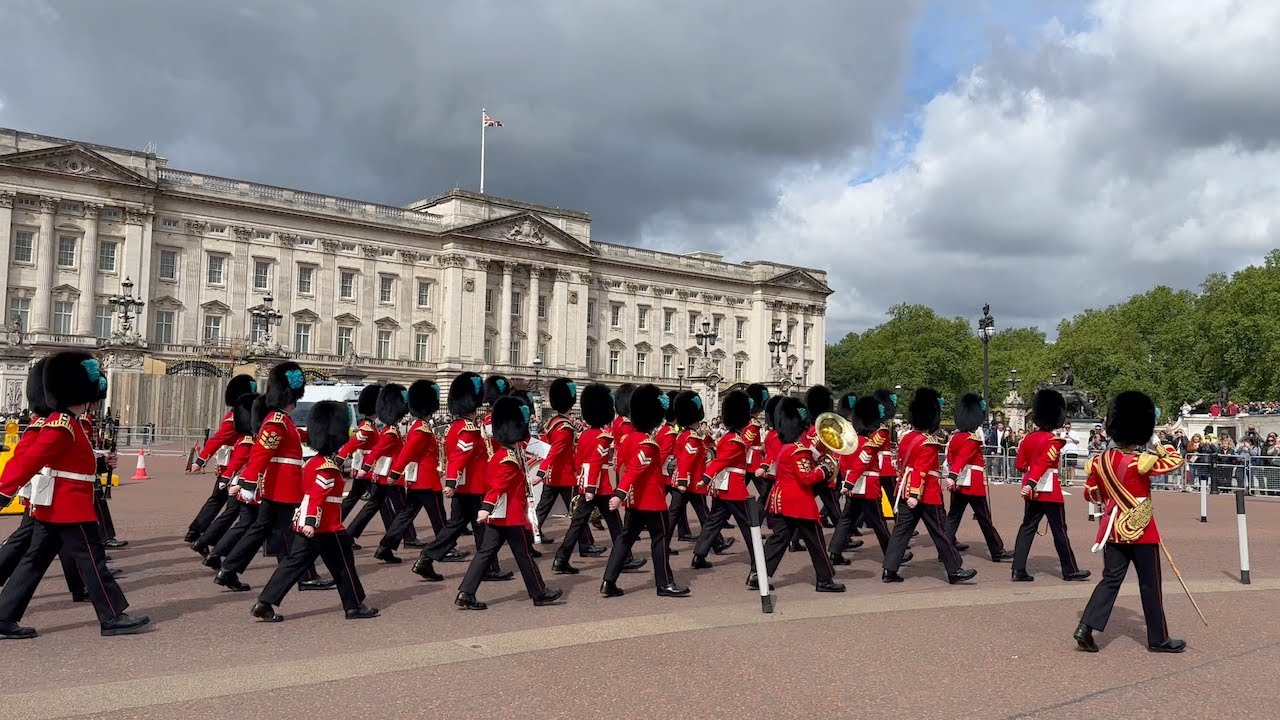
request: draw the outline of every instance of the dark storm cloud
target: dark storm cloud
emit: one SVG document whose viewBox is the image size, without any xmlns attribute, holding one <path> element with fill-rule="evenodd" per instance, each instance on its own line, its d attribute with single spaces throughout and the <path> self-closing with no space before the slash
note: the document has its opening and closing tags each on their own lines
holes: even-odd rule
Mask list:
<svg viewBox="0 0 1280 720">
<path fill-rule="evenodd" d="M 175 167 L 397 204 L 478 183 L 480 107 L 506 124 L 490 133 L 487 191 L 494 194 L 589 211 L 599 240 L 633 242 L 646 226 L 705 227 L 742 220 L 773 205 L 774 179 L 785 168 L 842 158 L 852 146 L 872 144 L 882 111 L 898 97 L 914 3 L 815 1 L 787 2 L 338 2 L 334 0 L 227 3 L 202 1 L 28 2 L 0 7 L 0 25 L 19 28 L 0 49 L 0 125 L 137 149 L 152 140 Z M 655 238 L 697 248 L 703 238 Z"/>
</svg>

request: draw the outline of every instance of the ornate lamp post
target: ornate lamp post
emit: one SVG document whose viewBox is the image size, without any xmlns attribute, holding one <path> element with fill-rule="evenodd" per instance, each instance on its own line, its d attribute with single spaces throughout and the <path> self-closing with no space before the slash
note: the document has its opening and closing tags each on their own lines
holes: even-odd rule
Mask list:
<svg viewBox="0 0 1280 720">
<path fill-rule="evenodd" d="M 990 407 L 989 348 L 990 338 L 995 334 L 995 322 L 990 313 L 990 304 L 984 304 L 982 317 L 978 320 L 978 334 L 983 346 L 983 399 L 985 406 Z"/>
<path fill-rule="evenodd" d="M 711 322 L 704 320 L 701 324 L 701 331 L 695 333 L 695 340 L 702 351 L 703 369 L 703 375 L 710 375 L 713 369 L 710 353 L 718 337 L 717 333 L 711 330 Z"/>
<path fill-rule="evenodd" d="M 683 392 L 683 381 L 684 383 L 686 369 L 684 365 L 679 365 L 676 369 L 677 376 L 679 384 L 679 390 Z"/>
<path fill-rule="evenodd" d="M 540 387 L 540 374 L 543 368 L 543 359 L 539 356 L 532 359 L 532 367 L 535 378 L 533 387 L 535 390 Z"/>
<path fill-rule="evenodd" d="M 774 329 L 772 335 L 772 339 L 768 342 L 768 346 L 771 353 L 774 366 L 782 366 L 782 359 L 788 351 L 790 343 L 785 337 L 782 329 Z"/>
<path fill-rule="evenodd" d="M 272 349 L 272 327 L 281 323 L 283 315 L 273 307 L 274 299 L 271 295 L 266 295 L 261 305 L 250 310 L 250 315 L 255 325 L 262 324 L 262 335 L 255 344 L 265 349 Z"/>
<path fill-rule="evenodd" d="M 145 306 L 145 302 L 133 296 L 132 291 L 134 284 L 128 276 L 121 285 L 121 293 L 107 298 L 109 304 L 114 310 L 118 311 L 121 324 L 120 330 L 113 332 L 109 341 L 112 345 L 137 345 L 141 338 L 139 334 L 134 331 L 133 322 L 138 312 Z"/>
</svg>

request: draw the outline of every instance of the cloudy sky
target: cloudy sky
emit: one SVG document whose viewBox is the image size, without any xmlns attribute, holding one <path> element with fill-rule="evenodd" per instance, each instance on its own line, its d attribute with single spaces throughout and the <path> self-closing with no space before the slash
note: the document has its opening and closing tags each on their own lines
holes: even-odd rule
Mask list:
<svg viewBox="0 0 1280 720">
<path fill-rule="evenodd" d="M 1207 272 L 1237 270 L 1280 244 L 1280 92 L 1280 4 L 1272 0 L 1057 1 L 1039 0 L 789 0 L 542 1 L 276 0 L 237 3 L 197 0 L 11 1 L 1 2 L 0 125 L 137 149 L 153 140 L 174 167 L 397 204 L 478 183 L 479 109 L 486 106 L 505 126 L 490 133 L 487 190 L 493 194 L 589 211 L 597 240 L 683 251 L 714 249 L 738 261 L 769 257 L 830 271 L 829 340 L 880 322 L 890 304 L 926 302 L 946 314 L 974 315 L 989 300 L 1001 326 L 1039 324 L 1051 333 L 1059 319 L 1161 283 L 1194 288 Z"/>
</svg>

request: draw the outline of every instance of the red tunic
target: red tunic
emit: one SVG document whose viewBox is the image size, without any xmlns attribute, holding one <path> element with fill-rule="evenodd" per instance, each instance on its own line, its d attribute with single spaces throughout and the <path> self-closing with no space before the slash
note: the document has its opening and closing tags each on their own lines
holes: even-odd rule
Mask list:
<svg viewBox="0 0 1280 720">
<path fill-rule="evenodd" d="M 1108 522 L 1114 512 L 1118 516 L 1121 511 L 1135 506 L 1137 502 L 1152 502 L 1150 488 L 1152 476 L 1168 473 L 1182 467 L 1183 459 L 1171 446 L 1162 446 L 1154 453 L 1140 454 L 1113 449 L 1093 458 L 1089 461 L 1084 492 L 1085 499 L 1103 504 L 1103 514 L 1099 520 L 1096 542 L 1103 543 L 1109 524 L 1111 528 L 1110 536 L 1105 538 L 1106 542 L 1125 542 L 1118 537 L 1114 523 Z M 1138 539 L 1129 542 L 1136 544 L 1157 544 L 1161 542 L 1154 515 Z M 1121 487 L 1114 486 L 1117 481 Z"/>
<path fill-rule="evenodd" d="M 615 449 L 620 448 L 627 436 L 634 432 L 634 428 L 628 419 L 617 415 L 613 421 L 610 430 L 612 436 Z M 615 477 L 620 477 L 624 471 L 623 463 L 623 459 L 615 453 Z"/>
<path fill-rule="evenodd" d="M 243 483 L 250 489 L 256 482 L 261 498 L 285 504 L 299 504 L 303 496 L 302 478 L 303 458 L 301 437 L 289 413 L 274 411 L 263 422 L 242 475 Z"/>
<path fill-rule="evenodd" d="M 943 505 L 943 496 L 940 480 L 940 465 L 939 448 L 941 444 L 937 439 L 917 430 L 912 430 L 903 437 L 899 444 L 898 465 L 903 468 L 903 474 L 899 481 L 898 495 L 902 497 L 917 497 L 922 503 L 930 505 Z"/>
<path fill-rule="evenodd" d="M 818 521 L 820 517 L 815 498 L 815 487 L 826 481 L 825 474 L 815 461 L 809 448 L 796 443 L 781 446 L 776 465 L 776 480 L 770 492 L 766 510 L 771 514 L 805 520 Z"/>
<path fill-rule="evenodd" d="M 812 454 L 815 459 L 819 460 L 824 456 L 831 455 L 830 450 L 818 440 L 816 432 L 816 426 L 810 425 L 801 437 L 799 444 L 810 449 Z M 831 482 L 834 484 L 836 478 L 831 478 Z"/>
<path fill-rule="evenodd" d="M 707 438 L 695 430 L 686 429 L 677 438 L 674 449 L 676 469 L 672 485 L 682 490 L 706 493 L 706 486 L 696 489 L 705 474 L 707 459 Z"/>
<path fill-rule="evenodd" d="M 632 431 L 619 446 L 617 452 L 619 463 L 624 469 L 614 495 L 626 499 L 632 509 L 646 511 L 664 511 L 668 509 L 665 485 L 661 471 L 661 450 L 656 440 L 646 433 Z"/>
<path fill-rule="evenodd" d="M 202 468 L 221 448 L 232 446 L 239 442 L 242 436 L 235 430 L 234 415 L 233 411 L 228 411 L 221 421 L 217 430 L 206 442 L 195 458 L 195 463 Z M 223 475 L 223 471 L 220 466 L 216 471 L 219 475 Z"/>
<path fill-rule="evenodd" d="M 575 460 L 578 469 L 578 483 L 580 492 L 594 494 L 611 494 L 614 488 L 610 477 L 613 454 L 613 437 L 606 429 L 589 428 L 578 438 Z"/>
<path fill-rule="evenodd" d="M 367 418 L 359 423 L 355 431 L 337 454 L 337 461 L 341 463 L 354 458 L 357 452 L 360 454 L 360 464 L 352 467 L 353 477 L 366 477 L 369 469 L 365 464 L 365 455 L 374 448 L 378 440 L 378 432 L 373 421 Z"/>
<path fill-rule="evenodd" d="M 947 471 L 957 479 L 956 493 L 973 496 L 986 496 L 985 467 L 983 452 L 983 439 L 976 433 L 971 432 L 963 433 L 958 432 L 952 436 L 948 443 L 946 453 Z M 968 484 L 962 484 L 967 480 Z"/>
<path fill-rule="evenodd" d="M 886 426 L 882 426 L 870 435 L 870 446 L 875 449 L 878 457 L 879 476 L 884 477 L 893 477 L 897 474 L 894 465 L 894 458 L 892 444 L 892 434 Z"/>
<path fill-rule="evenodd" d="M 432 490 L 439 491 L 443 489 L 440 473 L 439 446 L 428 421 L 416 418 L 408 430 L 403 446 L 391 463 L 389 476 L 392 482 L 400 482 L 403 478 L 406 488 L 410 490 Z M 416 482 L 410 483 L 408 478 L 403 475 L 409 463 L 416 463 Z"/>
<path fill-rule="evenodd" d="M 1023 486 L 1035 486 L 1047 477 L 1047 487 L 1041 491 L 1032 490 L 1031 499 L 1043 502 L 1064 503 L 1061 485 L 1058 478 L 1060 451 L 1065 444 L 1065 439 L 1045 430 L 1037 430 L 1024 438 L 1020 444 L 1015 462 L 1015 468 L 1024 473 Z"/>
<path fill-rule="evenodd" d="M 302 471 L 301 477 L 304 488 L 304 494 L 293 527 L 297 529 L 304 525 L 314 527 L 316 533 L 335 533 L 343 530 L 341 506 L 345 484 L 340 465 L 332 459 L 317 455 L 308 461 Z"/>
<path fill-rule="evenodd" d="M 761 468 L 765 465 L 764 442 L 764 428 L 758 420 L 752 419 L 741 433 L 742 442 L 746 443 L 746 471 L 753 476 Z"/>
<path fill-rule="evenodd" d="M 372 480 L 376 483 L 382 485 L 393 483 L 388 474 L 391 464 L 399 454 L 404 445 L 397 425 L 390 425 L 383 428 L 379 433 L 376 445 L 366 456 L 365 465 L 370 468 Z M 379 472 L 380 466 L 386 467 L 387 472 Z M 383 463 L 383 458 L 387 459 Z"/>
<path fill-rule="evenodd" d="M 489 458 L 486 442 L 479 428 L 472 419 L 459 418 L 454 420 L 447 431 L 445 441 L 446 462 L 445 485 L 462 493 L 484 495 L 488 490 L 486 475 Z"/>
<path fill-rule="evenodd" d="M 715 458 L 707 466 L 704 474 L 710 476 L 713 486 L 716 481 L 716 476 L 722 472 L 728 472 L 728 483 L 726 489 L 717 491 L 718 497 L 726 501 L 743 501 L 749 498 L 746 485 L 747 459 L 749 447 L 743 436 L 735 432 L 728 432 L 717 441 Z"/>
<path fill-rule="evenodd" d="M 766 477 L 773 477 L 775 473 L 773 469 L 782 446 L 776 430 L 770 429 L 766 434 L 764 438 L 763 449 L 763 460 L 766 470 Z"/>
<path fill-rule="evenodd" d="M 550 446 L 547 457 L 541 461 L 540 470 L 545 475 L 544 484 L 553 487 L 572 487 L 576 484 L 575 459 L 575 435 L 571 419 L 564 415 L 559 414 L 548 419 L 541 439 Z"/>
<path fill-rule="evenodd" d="M 64 524 L 96 522 L 97 517 L 93 502 L 97 463 L 90 439 L 90 428 L 86 420 L 67 413 L 55 412 L 48 416 L 37 434 L 26 444 L 21 453 L 15 452 L 6 465 L 0 480 L 0 495 L 12 497 L 46 467 L 53 472 L 51 499 L 47 505 L 30 503 L 30 514 L 36 521 Z"/>
<path fill-rule="evenodd" d="M 17 455 L 34 443 L 41 427 L 45 424 L 45 418 L 41 417 L 35 417 L 20 437 L 19 441 L 13 449 L 13 455 Z M 28 505 L 27 500 L 19 495 L 20 503 L 24 508 Z M 0 493 L 7 496 L 11 493 Z"/>
<path fill-rule="evenodd" d="M 872 437 L 858 436 L 855 451 L 840 457 L 839 472 L 841 493 L 849 497 L 863 499 L 878 499 L 882 491 L 878 481 L 879 469 L 879 453 L 872 445 Z"/>
<path fill-rule="evenodd" d="M 489 482 L 481 508 L 491 512 L 488 522 L 496 526 L 525 526 L 529 524 L 528 513 L 529 509 L 527 479 L 524 468 L 516 452 L 504 446 L 495 445 L 493 457 L 489 461 L 487 474 Z M 501 517 L 497 517 L 493 514 L 496 510 Z"/>
<path fill-rule="evenodd" d="M 665 424 L 660 427 L 655 435 L 655 439 L 661 449 L 661 466 L 664 482 L 668 485 L 672 485 L 675 466 L 674 457 L 676 442 L 680 432 L 676 426 L 669 424 Z"/>
</svg>

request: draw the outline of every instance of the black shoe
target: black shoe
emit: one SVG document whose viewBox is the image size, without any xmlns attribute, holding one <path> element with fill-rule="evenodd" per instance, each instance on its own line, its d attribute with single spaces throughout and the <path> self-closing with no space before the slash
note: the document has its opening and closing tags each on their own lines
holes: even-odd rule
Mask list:
<svg viewBox="0 0 1280 720">
<path fill-rule="evenodd" d="M 191 549 L 203 557 L 207 557 L 209 554 L 209 550 L 208 546 L 193 541 L 190 545 Z"/>
<path fill-rule="evenodd" d="M 104 542 L 105 547 L 114 549 L 128 546 L 128 541 L 121 540 L 114 538 L 112 538 Z"/>
<path fill-rule="evenodd" d="M 684 597 L 690 595 L 690 588 L 673 582 L 664 586 L 657 588 L 657 595 L 661 597 Z"/>
<path fill-rule="evenodd" d="M 624 591 L 616 585 L 616 582 L 605 580 L 601 583 L 600 592 L 604 597 L 616 597 L 624 595 Z"/>
<path fill-rule="evenodd" d="M 538 607 L 549 605 L 558 600 L 562 596 L 563 591 L 559 589 L 545 589 L 540 595 L 532 599 L 534 605 Z"/>
<path fill-rule="evenodd" d="M 274 623 L 283 621 L 284 617 L 276 612 L 270 604 L 259 601 L 252 606 L 251 611 L 251 615 L 264 621 Z"/>
<path fill-rule="evenodd" d="M 443 576 L 435 572 L 432 560 L 428 558 L 421 558 L 412 566 L 412 572 L 429 581 L 438 582 L 444 580 Z"/>
<path fill-rule="evenodd" d="M 1035 580 L 1035 578 L 1024 570 L 1012 570 L 1011 577 L 1012 581 L 1017 582 L 1030 582 Z"/>
<path fill-rule="evenodd" d="M 911 561 L 915 557 L 912 551 L 909 550 L 905 552 L 900 564 L 905 564 Z"/>
<path fill-rule="evenodd" d="M 477 600 L 474 594 L 459 592 L 455 599 L 454 604 L 461 608 L 469 610 L 483 610 L 487 609 L 487 604 Z"/>
<path fill-rule="evenodd" d="M 861 547 L 864 545 L 864 541 L 860 540 L 853 540 L 848 542 L 847 549 L 856 549 Z"/>
<path fill-rule="evenodd" d="M 529 550 L 530 557 L 537 559 L 543 557 L 542 553 L 536 549 L 531 547 Z"/>
<path fill-rule="evenodd" d="M 210 554 L 205 556 L 204 560 L 202 562 L 203 565 L 216 571 L 221 569 L 222 563 L 222 558 L 219 556 L 214 554 Z"/>
<path fill-rule="evenodd" d="M 75 603 L 81 603 L 90 601 L 90 597 L 87 592 L 72 592 L 72 601 Z"/>
<path fill-rule="evenodd" d="M 150 623 L 150 618 L 145 615 L 129 615 L 125 613 L 121 613 L 113 619 L 101 625 L 101 636 L 106 637 L 141 633 L 143 628 Z"/>
<path fill-rule="evenodd" d="M 410 548 L 417 548 L 419 549 L 425 547 L 428 542 L 420 539 L 408 539 L 403 541 L 404 546 Z"/>
<path fill-rule="evenodd" d="M 997 563 L 1010 562 L 1014 559 L 1014 553 L 1009 551 L 1002 551 L 1002 552 L 993 556 L 992 561 Z"/>
<path fill-rule="evenodd" d="M 1180 653 L 1185 651 L 1186 645 L 1185 640 L 1169 638 L 1159 645 L 1148 645 L 1149 652 L 1164 653 Z"/>
<path fill-rule="evenodd" d="M 319 578 L 311 580 L 306 580 L 299 582 L 298 587 L 299 591 L 309 591 L 328 590 L 336 588 L 336 581 L 331 578 Z"/>
<path fill-rule="evenodd" d="M 647 560 L 642 558 L 640 559 L 633 558 L 626 561 L 622 566 L 622 570 L 625 572 L 630 572 L 638 570 L 646 565 Z"/>
<path fill-rule="evenodd" d="M 790 546 L 788 552 L 795 553 L 801 553 L 806 552 L 806 548 L 802 542 L 793 542 Z"/>
<path fill-rule="evenodd" d="M 372 608 L 362 604 L 356 608 L 345 611 L 345 619 L 349 620 L 368 619 L 374 618 L 379 616 L 379 612 L 377 608 Z"/>
<path fill-rule="evenodd" d="M 1063 579 L 1066 581 L 1080 581 L 1087 580 L 1091 575 L 1091 571 L 1087 570 L 1078 571 L 1064 575 Z"/>
<path fill-rule="evenodd" d="M 14 622 L 0 621 L 0 640 L 31 639 L 39 636 L 35 628 L 23 627 Z"/>
<path fill-rule="evenodd" d="M 1086 652 L 1095 653 L 1100 650 L 1092 634 L 1092 629 L 1082 622 L 1078 626 L 1073 636 L 1081 650 Z"/>
<path fill-rule="evenodd" d="M 694 569 L 708 569 L 714 566 L 705 558 L 706 557 L 695 554 L 692 559 L 691 566 Z"/>
<path fill-rule="evenodd" d="M 195 542 L 199 538 L 200 533 L 193 531 L 189 531 L 184 535 L 183 542 L 190 544 Z"/>
<path fill-rule="evenodd" d="M 401 558 L 395 555 L 391 549 L 380 545 L 373 555 L 374 558 L 388 564 L 399 564 L 403 562 Z"/>
<path fill-rule="evenodd" d="M 882 570 L 882 582 L 887 583 L 903 582 L 905 579 L 896 572 L 886 570 Z"/>
<path fill-rule="evenodd" d="M 580 573 L 579 569 L 571 565 L 568 559 L 563 559 L 558 557 L 553 560 L 552 567 L 553 571 L 558 574 L 564 574 L 571 575 Z"/>
<path fill-rule="evenodd" d="M 579 551 L 579 556 L 584 558 L 601 556 L 608 550 L 607 546 L 596 544 L 588 547 Z"/>
<path fill-rule="evenodd" d="M 967 581 L 976 576 L 977 572 L 975 569 L 962 569 L 953 573 L 948 573 L 947 577 L 949 584 L 956 584 Z"/>
<path fill-rule="evenodd" d="M 970 546 L 966 543 L 959 543 L 959 542 L 954 545 L 954 547 L 957 551 L 962 552 L 968 550 Z"/>
<path fill-rule="evenodd" d="M 441 560 L 441 562 L 453 563 L 456 562 L 466 562 L 470 555 L 470 551 L 460 550 L 454 549 L 449 551 Z"/>
<path fill-rule="evenodd" d="M 696 536 L 688 535 L 679 535 L 677 539 L 683 542 L 696 542 L 697 538 Z"/>
<path fill-rule="evenodd" d="M 514 572 L 509 570 L 504 572 L 500 570 L 495 572 L 493 571 L 486 572 L 482 577 L 482 581 L 508 581 L 514 578 Z"/>
<path fill-rule="evenodd" d="M 555 538 L 548 537 L 544 535 L 541 540 L 538 544 L 543 545 L 551 545 L 555 544 Z"/>
<path fill-rule="evenodd" d="M 831 564 L 834 565 L 846 566 L 852 564 L 851 560 L 847 559 L 842 554 L 832 553 L 829 556 Z"/>
<path fill-rule="evenodd" d="M 729 538 L 725 538 L 722 544 L 712 549 L 718 555 L 723 554 L 736 543 L 736 539 L 731 537 Z"/>
<path fill-rule="evenodd" d="M 360 550 L 362 549 L 362 546 L 353 540 L 352 547 L 353 551 Z"/>
<path fill-rule="evenodd" d="M 755 591 L 759 590 L 758 574 L 755 572 L 750 573 L 746 582 L 748 589 Z M 770 592 L 774 590 L 774 587 L 770 582 L 769 588 Z"/>
<path fill-rule="evenodd" d="M 846 588 L 844 584 L 838 583 L 832 580 L 827 580 L 816 583 L 816 591 L 822 593 L 840 593 L 845 592 Z"/>
<path fill-rule="evenodd" d="M 237 573 L 227 570 L 220 570 L 215 576 L 214 583 L 235 592 L 245 592 L 251 589 L 249 585 L 240 581 Z"/>
</svg>

